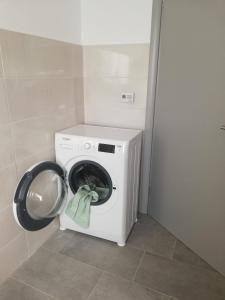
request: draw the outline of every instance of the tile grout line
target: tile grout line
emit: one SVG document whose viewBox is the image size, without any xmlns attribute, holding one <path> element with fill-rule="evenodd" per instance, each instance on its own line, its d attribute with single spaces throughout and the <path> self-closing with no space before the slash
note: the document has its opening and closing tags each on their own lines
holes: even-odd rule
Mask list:
<svg viewBox="0 0 225 300">
<path fill-rule="evenodd" d="M 145 288 L 150 291 L 153 291 L 161 295 L 165 296 L 169 298 L 169 300 L 181 300 L 173 297 L 173 296 L 166 294 L 163 292 L 154 288 L 150 287 L 146 285 L 135 281 L 130 281 L 140 286 Z"/>
<path fill-rule="evenodd" d="M 160 294 L 161 295 L 169 297 L 170 300 L 173 300 L 173 297 L 170 295 L 166 295 L 168 294 L 163 293 L 160 291 L 149 287 L 145 285 L 139 283 L 135 281 L 135 276 L 136 278 L 137 273 L 139 270 L 144 259 L 145 254 L 146 256 L 146 252 L 144 249 L 144 251 L 141 258 L 140 257 L 140 261 L 132 278 L 130 281 L 146 288 L 149 290 L 155 291 L 156 292 Z M 174 299 L 177 300 L 179 299 Z M 176 240 L 175 241 L 176 243 Z"/>
<path fill-rule="evenodd" d="M 95 285 L 94 285 L 86 299 L 87 300 L 91 299 L 90 298 L 93 294 L 100 280 L 104 274 L 104 273 L 103 269 L 98 279 L 97 280 Z"/>
<path fill-rule="evenodd" d="M 144 250 L 139 262 L 133 276 L 132 277 L 131 281 L 134 282 L 136 277 L 137 273 L 139 270 L 144 259 L 146 252 L 145 250 Z"/>
<path fill-rule="evenodd" d="M 74 258 L 65 254 L 64 254 L 60 252 L 55 252 L 51 250 L 49 250 L 49 249 L 42 246 L 41 246 L 38 250 L 42 249 L 47 251 L 53 254 L 61 255 L 62 256 L 75 261 L 76 262 L 80 263 L 93 268 L 99 271 L 104 272 L 104 270 L 100 268 L 95 266 L 82 261 Z"/>
<path fill-rule="evenodd" d="M 25 75 L 21 74 L 8 75 L 4 74 L 0 76 L 1 79 L 6 80 L 19 80 L 17 81 L 24 80 L 59 80 L 57 79 L 61 80 L 63 79 L 68 80 L 73 79 L 77 80 L 85 78 L 81 75 L 67 74 L 60 75 L 54 74 L 29 74 Z M 0 50 L 1 52 L 1 48 Z"/>
<path fill-rule="evenodd" d="M 20 280 L 17 278 L 16 278 L 12 275 L 12 276 L 8 278 L 10 278 L 17 282 L 29 287 L 49 297 L 55 300 L 60 300 L 60 299 L 53 296 L 47 293 L 42 290 L 41 290 L 36 287 L 35 287 L 32 285 L 22 280 Z"/>
<path fill-rule="evenodd" d="M 173 260 L 174 260 L 175 251 L 177 243 L 177 239 L 175 237 L 175 240 L 172 251 L 170 259 Z"/>
<path fill-rule="evenodd" d="M 13 126 L 17 125 L 26 121 L 31 121 L 41 119 L 52 117 L 53 114 L 59 112 L 59 109 L 57 108 L 52 110 L 41 114 L 36 116 L 32 115 L 33 116 L 26 117 L 22 119 L 16 120 L 12 119 L 7 125 L 4 126 L 10 125 Z M 66 109 L 61 112 L 62 114 L 65 113 L 67 114 L 73 110 L 75 110 L 77 106 L 74 104 L 66 106 Z"/>
<path fill-rule="evenodd" d="M 22 232 L 17 235 L 7 243 L 3 246 L 0 248 L 0 251 L 5 248 L 18 239 L 25 233 L 23 232 Z"/>
</svg>

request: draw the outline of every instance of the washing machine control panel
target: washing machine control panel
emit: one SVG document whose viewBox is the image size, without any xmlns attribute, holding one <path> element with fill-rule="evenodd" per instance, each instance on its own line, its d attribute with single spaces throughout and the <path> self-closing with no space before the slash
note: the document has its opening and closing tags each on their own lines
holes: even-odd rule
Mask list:
<svg viewBox="0 0 225 300">
<path fill-rule="evenodd" d="M 85 141 L 85 143 L 84 141 L 81 147 L 81 150 L 87 151 L 88 153 L 93 152 L 97 152 L 113 154 L 122 152 L 124 146 L 116 144 L 111 144 L 101 143 L 89 141 Z"/>
<path fill-rule="evenodd" d="M 86 142 L 85 144 L 84 142 L 84 149 L 86 150 L 90 150 L 92 148 L 92 144 L 90 142 Z"/>
<path fill-rule="evenodd" d="M 116 144 L 110 143 L 108 143 L 103 141 L 101 142 L 93 140 L 83 139 L 79 141 L 73 139 L 68 137 L 60 137 L 57 141 L 57 147 L 66 153 L 72 153 L 70 152 L 77 153 L 82 153 L 80 152 L 89 153 L 99 153 L 118 154 L 122 154 L 124 149 L 123 144 L 115 143 Z"/>
</svg>

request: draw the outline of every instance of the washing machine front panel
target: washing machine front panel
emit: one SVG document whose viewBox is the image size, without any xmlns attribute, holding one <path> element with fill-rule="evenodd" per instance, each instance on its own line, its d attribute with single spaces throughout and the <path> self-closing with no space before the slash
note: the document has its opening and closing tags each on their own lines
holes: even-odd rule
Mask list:
<svg viewBox="0 0 225 300">
<path fill-rule="evenodd" d="M 74 196 L 76 189 L 72 190 L 70 182 L 70 175 L 72 175 L 72 171 L 75 166 L 84 165 L 88 162 L 87 166 L 94 166 L 94 172 L 96 168 L 97 174 L 101 174 L 102 177 L 98 176 L 94 177 L 94 181 L 96 185 L 100 179 L 100 187 L 104 187 L 109 188 L 108 192 L 106 196 L 102 202 L 97 203 L 97 205 L 92 205 L 92 212 L 96 213 L 101 214 L 111 209 L 115 205 L 118 200 L 117 194 L 121 191 L 121 186 L 117 183 L 121 181 L 119 177 L 123 174 L 117 175 L 116 169 L 112 167 L 112 161 L 106 160 L 108 161 L 102 160 L 99 156 L 89 155 L 81 155 L 72 158 L 63 165 L 65 169 L 66 175 L 66 181 L 68 188 L 68 201 Z M 82 184 L 82 177 L 83 173 L 81 170 L 81 176 L 77 179 L 80 180 L 80 184 Z M 58 159 L 56 163 L 62 164 Z M 95 179 L 98 181 L 96 183 Z M 79 184 L 77 184 L 77 188 Z"/>
<path fill-rule="evenodd" d="M 64 170 L 57 164 L 53 162 L 41 162 L 28 170 L 21 179 L 17 187 L 14 199 L 13 207 L 16 220 L 24 229 L 31 231 L 35 231 L 43 228 L 50 224 L 60 212 L 66 200 L 67 192 L 67 188 L 64 179 Z"/>
</svg>

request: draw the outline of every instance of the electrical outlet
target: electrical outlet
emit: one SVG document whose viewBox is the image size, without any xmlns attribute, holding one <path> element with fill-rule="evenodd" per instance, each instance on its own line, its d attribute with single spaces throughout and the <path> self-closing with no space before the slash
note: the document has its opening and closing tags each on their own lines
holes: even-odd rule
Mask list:
<svg viewBox="0 0 225 300">
<path fill-rule="evenodd" d="M 121 96 L 121 102 L 124 103 L 130 103 L 130 104 L 134 103 L 135 97 L 135 93 L 133 92 L 129 93 L 122 93 Z"/>
</svg>

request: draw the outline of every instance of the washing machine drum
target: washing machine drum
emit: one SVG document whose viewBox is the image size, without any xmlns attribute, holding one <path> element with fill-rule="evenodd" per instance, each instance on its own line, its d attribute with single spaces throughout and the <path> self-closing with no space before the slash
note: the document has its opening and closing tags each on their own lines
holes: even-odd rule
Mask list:
<svg viewBox="0 0 225 300">
<path fill-rule="evenodd" d="M 96 162 L 92 161 L 85 160 L 77 163 L 71 168 L 68 179 L 71 190 L 75 194 L 78 190 L 80 186 L 87 185 L 98 193 L 99 197 L 98 201 L 90 204 L 94 206 L 101 205 L 107 201 L 110 197 L 112 193 L 113 187 L 112 181 L 110 176 L 106 169 Z"/>
</svg>

